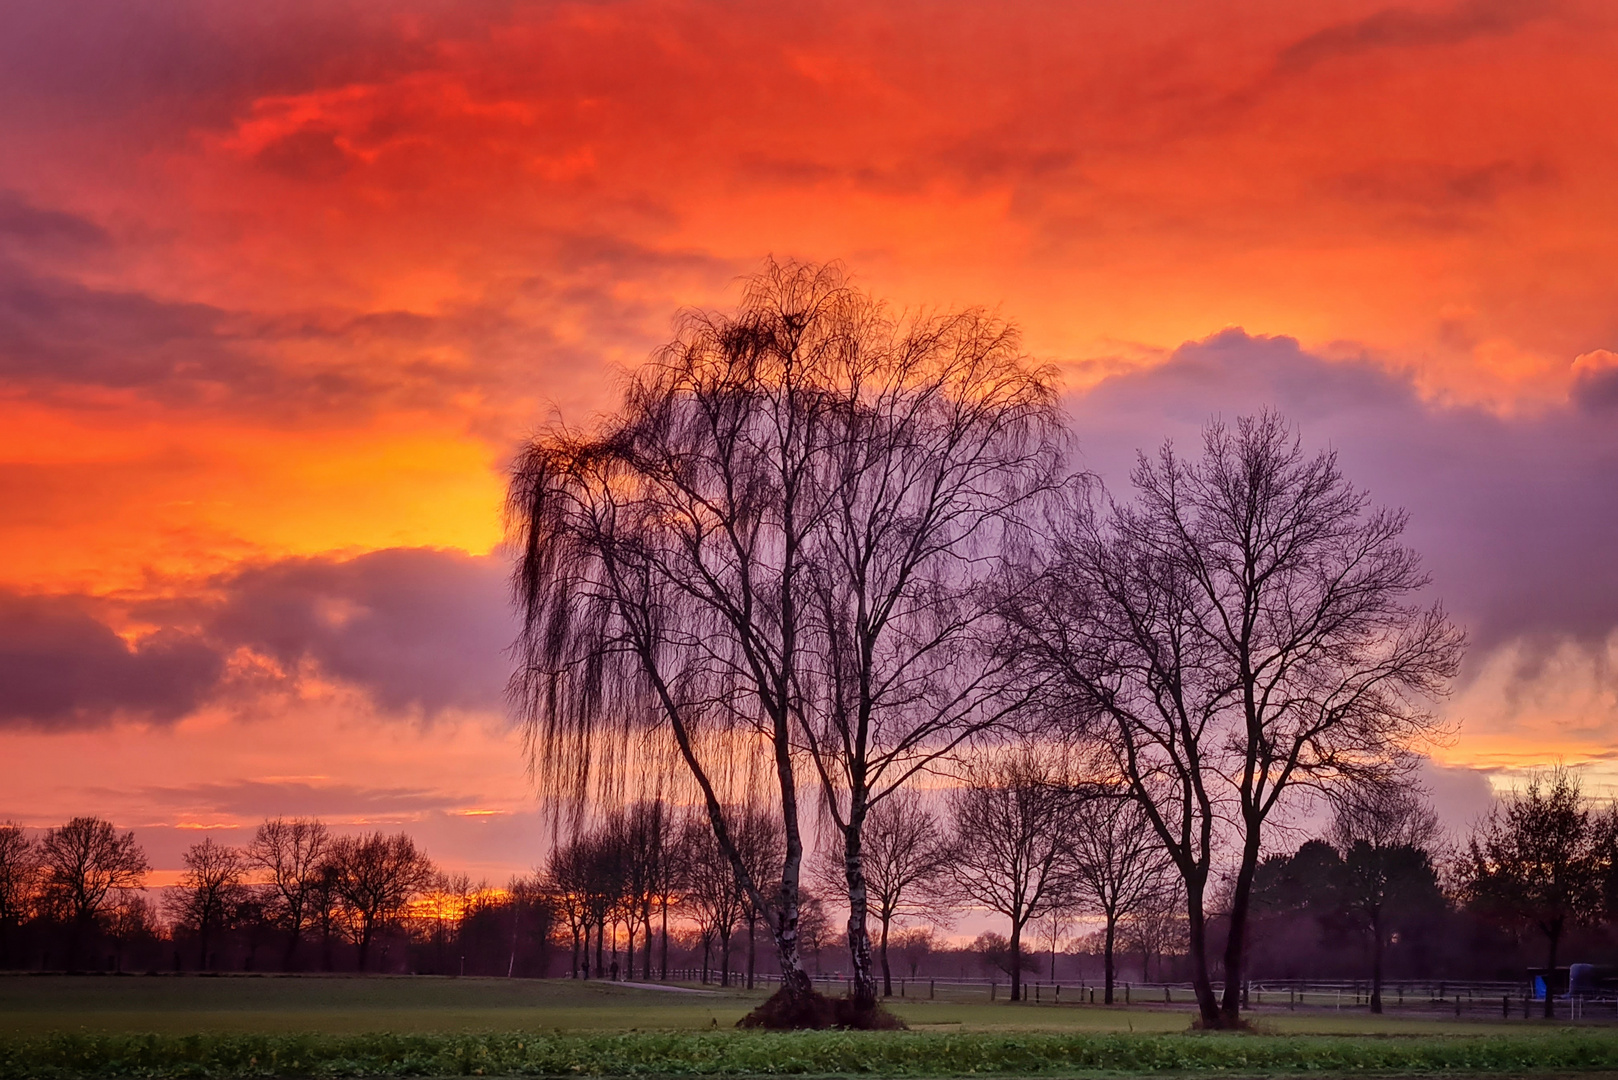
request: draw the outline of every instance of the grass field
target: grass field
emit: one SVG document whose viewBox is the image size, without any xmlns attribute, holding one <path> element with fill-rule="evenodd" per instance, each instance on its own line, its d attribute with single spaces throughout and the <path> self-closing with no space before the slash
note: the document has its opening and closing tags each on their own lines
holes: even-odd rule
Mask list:
<svg viewBox="0 0 1618 1080">
<path fill-rule="evenodd" d="M 765 993 L 711 989 L 698 993 L 645 990 L 592 981 L 412 977 L 230 976 L 14 976 L 0 976 L 0 1034 L 46 1034 L 56 1032 L 152 1033 L 443 1033 L 530 1031 L 592 1032 L 701 1030 L 732 1027 Z M 894 999 L 891 1006 L 915 1030 L 978 1032 L 1170 1032 L 1186 1030 L 1192 1014 L 1184 1007 L 1137 1006 L 1130 1008 Z M 1365 1012 L 1258 1010 L 1253 1014 L 1263 1027 L 1281 1034 L 1437 1034 L 1536 1029 L 1540 1021 L 1497 1023 L 1370 1016 Z"/>
<path fill-rule="evenodd" d="M 1618 1072 L 1618 1025 L 1376 1018 L 1361 1012 L 1259 1010 L 1257 1036 L 1189 1033 L 1187 1008 L 1065 1006 L 904 1000 L 893 1006 L 913 1029 L 906 1033 L 744 1033 L 731 1027 L 763 994 L 734 991 L 682 994 L 590 982 L 370 977 L 0 976 L 0 1080 L 16 1077 L 478 1075 L 658 1076 L 859 1075 L 881 1076 L 1222 1074 L 1245 1075 L 1374 1073 L 1476 1075 Z"/>
</svg>

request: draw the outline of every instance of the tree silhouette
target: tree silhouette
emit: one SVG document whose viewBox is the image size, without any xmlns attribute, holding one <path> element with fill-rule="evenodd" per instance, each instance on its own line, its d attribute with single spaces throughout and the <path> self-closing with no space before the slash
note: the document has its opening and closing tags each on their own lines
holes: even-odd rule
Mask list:
<svg viewBox="0 0 1618 1080">
<path fill-rule="evenodd" d="M 238 849 L 218 844 L 207 836 L 203 841 L 188 848 L 181 858 L 185 869 L 179 883 L 167 892 L 165 899 L 170 916 L 179 923 L 195 928 L 198 934 L 198 970 L 208 970 L 211 966 L 209 947 L 212 932 L 223 928 L 240 893 L 246 869 L 246 860 Z"/>
<path fill-rule="evenodd" d="M 1009 579 L 1003 612 L 1009 629 L 1004 647 L 1039 689 L 1047 718 L 1090 739 L 1130 787 L 1175 865 L 1186 893 L 1188 951 L 1201 1025 L 1239 1026 L 1251 884 L 1262 853 L 1264 824 L 1290 789 L 1385 779 L 1409 767 L 1408 748 L 1435 724 L 1427 701 L 1448 689 L 1464 640 L 1439 607 L 1419 607 L 1414 600 L 1427 583 L 1415 553 L 1401 544 L 1405 515 L 1371 507 L 1367 496 L 1344 480 L 1333 453 L 1306 456 L 1293 429 L 1274 413 L 1206 427 L 1200 461 L 1183 459 L 1167 444 L 1155 459 L 1141 456 L 1133 475 L 1133 503 L 1104 502 L 1092 484 L 1076 484 L 1042 561 Z M 1216 998 L 1209 973 L 1205 904 L 1216 851 L 1227 839 L 1235 845 L 1222 999 Z"/>
<path fill-rule="evenodd" d="M 1513 792 L 1491 811 L 1470 840 L 1463 862 L 1467 897 L 1476 910 L 1506 923 L 1534 927 L 1546 938 L 1546 989 L 1544 1016 L 1553 1016 L 1554 978 L 1560 940 L 1568 927 L 1598 919 L 1603 907 L 1602 885 L 1609 851 L 1598 820 L 1584 800 L 1577 777 L 1560 766 L 1546 775 L 1534 774 L 1522 790 Z"/>
<path fill-rule="evenodd" d="M 377 931 L 401 917 L 411 903 L 431 884 L 435 870 L 432 863 L 406 833 L 388 835 L 379 832 L 366 836 L 345 836 L 333 841 L 328 861 L 333 871 L 332 888 L 354 925 L 359 970 L 366 970 L 370 946 Z"/>
<path fill-rule="evenodd" d="M 1330 835 L 1343 861 L 1339 889 L 1343 907 L 1360 921 L 1371 938 L 1372 961 L 1370 1011 L 1381 1014 L 1384 952 L 1396 919 L 1417 908 L 1443 906 L 1444 899 L 1432 862 L 1432 848 L 1440 836 L 1437 820 L 1417 791 L 1405 785 L 1382 784 L 1348 789 L 1339 801 Z"/>
<path fill-rule="evenodd" d="M 257 829 L 245 852 L 247 864 L 268 873 L 268 886 L 274 898 L 272 912 L 288 935 L 284 964 L 285 970 L 292 970 L 303 933 L 314 919 L 313 905 L 331 840 L 327 827 L 316 819 L 275 817 L 264 821 Z"/>
<path fill-rule="evenodd" d="M 1073 882 L 1065 825 L 1074 804 L 1068 777 L 1050 753 L 1034 747 L 1025 747 L 970 767 L 964 783 L 949 794 L 954 840 L 948 867 L 961 893 L 972 902 L 1009 918 L 1007 971 L 1011 978 L 1010 1000 L 1021 1000 L 1021 974 L 1025 966 L 1021 935 L 1030 922 L 1071 901 Z"/>
<path fill-rule="evenodd" d="M 118 833 L 110 823 L 94 817 L 76 817 L 61 827 L 48 830 L 39 847 L 43 873 L 43 889 L 46 900 L 69 921 L 73 932 L 70 947 L 76 963 L 86 934 L 96 926 L 108 903 L 124 891 L 141 888 L 149 868 L 143 849 L 136 843 L 133 832 Z"/>
</svg>

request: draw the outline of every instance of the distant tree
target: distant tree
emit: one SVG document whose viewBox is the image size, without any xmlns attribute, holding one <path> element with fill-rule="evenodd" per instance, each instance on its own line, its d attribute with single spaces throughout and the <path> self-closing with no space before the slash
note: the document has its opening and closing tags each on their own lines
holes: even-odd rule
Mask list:
<svg viewBox="0 0 1618 1080">
<path fill-rule="evenodd" d="M 737 925 L 745 913 L 745 900 L 731 862 L 720 849 L 707 822 L 691 817 L 684 826 L 681 843 L 681 858 L 684 868 L 684 892 L 688 913 L 696 924 L 704 942 L 704 969 L 708 966 L 709 949 L 714 946 L 718 948 L 721 986 L 730 986 L 730 967 L 732 944 Z M 727 815 L 733 822 L 737 816 L 732 812 Z"/>
<path fill-rule="evenodd" d="M 1103 918 L 1104 1003 L 1113 1004 L 1115 975 L 1115 949 L 1120 922 L 1154 905 L 1175 881 L 1173 867 L 1145 810 L 1126 790 L 1116 788 L 1093 793 L 1076 801 L 1072 813 L 1065 818 L 1063 828 L 1070 850 L 1075 890 L 1081 898 L 1082 908 Z"/>
<path fill-rule="evenodd" d="M 799 923 L 803 953 L 814 960 L 816 974 L 820 972 L 821 955 L 832 939 L 833 928 L 823 900 L 811 890 L 805 888 L 801 894 L 800 903 L 802 911 Z"/>
<path fill-rule="evenodd" d="M 931 926 L 916 926 L 902 929 L 893 935 L 892 942 L 907 966 L 910 979 L 918 977 L 920 965 L 936 950 L 936 933 Z"/>
<path fill-rule="evenodd" d="M 1275 915 L 1305 914 L 1318 920 L 1329 920 L 1342 909 L 1344 862 L 1336 847 L 1326 840 L 1312 839 L 1303 843 L 1294 854 L 1276 853 L 1265 857 L 1255 872 L 1251 906 L 1256 914 Z"/>
<path fill-rule="evenodd" d="M 595 929 L 595 957 L 593 973 L 598 979 L 608 974 L 605 939 L 608 924 L 613 921 L 624 905 L 626 857 L 618 836 L 609 829 L 598 829 L 585 837 L 585 895 L 588 912 L 587 924 Z"/>
<path fill-rule="evenodd" d="M 1073 875 L 1065 825 L 1074 805 L 1068 778 L 1047 749 L 1024 747 L 1005 755 L 970 766 L 964 783 L 952 791 L 949 800 L 954 836 L 948 870 L 964 898 L 1007 917 L 1010 923 L 1008 972 L 1011 978 L 1010 1000 L 1020 1000 L 1024 927 L 1072 899 Z"/>
<path fill-rule="evenodd" d="M 968 947 L 968 951 L 977 957 L 981 966 L 990 973 L 999 972 L 1009 976 L 1014 986 L 1020 985 L 1022 973 L 1037 970 L 1037 957 L 1031 953 L 1015 948 L 1006 936 L 990 931 L 984 931 Z"/>
<path fill-rule="evenodd" d="M 37 845 L 29 838 L 21 825 L 14 822 L 0 823 L 0 970 L 9 967 L 11 959 L 9 950 L 12 933 L 30 913 L 41 870 L 40 853 Z"/>
<path fill-rule="evenodd" d="M 642 928 L 643 951 L 642 974 L 648 980 L 652 977 L 654 932 L 653 912 L 660 902 L 664 905 L 664 933 L 666 938 L 666 898 L 670 887 L 675 826 L 670 809 L 661 798 L 636 802 L 620 816 L 618 827 L 621 833 L 619 844 L 624 855 L 625 903 L 631 931 L 628 969 L 632 976 L 634 966 L 633 927 L 638 925 Z"/>
<path fill-rule="evenodd" d="M 588 842 L 576 838 L 554 847 L 541 874 L 551 896 L 552 902 L 568 928 L 572 944 L 570 977 L 578 978 L 585 974 L 582 965 L 587 965 L 590 909 L 589 892 L 589 853 Z"/>
<path fill-rule="evenodd" d="M 1123 932 L 1125 947 L 1141 956 L 1143 981 L 1152 981 L 1151 971 L 1155 962 L 1159 981 L 1167 981 L 1162 970 L 1165 957 L 1183 952 L 1186 942 L 1184 903 L 1177 881 L 1170 881 L 1169 887 L 1132 913 L 1124 923 Z"/>
<path fill-rule="evenodd" d="M 108 906 L 104 917 L 106 933 L 114 948 L 116 970 L 122 971 L 125 952 L 132 943 L 155 938 L 159 930 L 151 902 L 137 891 L 127 890 L 117 896 Z"/>
<path fill-rule="evenodd" d="M 1369 933 L 1371 944 L 1371 1013 L 1381 1013 L 1384 953 L 1397 919 L 1417 909 L 1440 909 L 1445 902 L 1432 859 L 1433 848 L 1441 836 L 1437 818 L 1416 790 L 1404 785 L 1381 784 L 1348 789 L 1340 797 L 1331 829 L 1331 839 L 1342 859 L 1339 890 L 1343 908 Z"/>
<path fill-rule="evenodd" d="M 353 925 L 358 953 L 358 968 L 365 971 L 370 947 L 376 932 L 401 918 L 409 906 L 432 883 L 435 867 L 407 833 L 388 835 L 378 832 L 367 836 L 347 836 L 336 839 L 330 846 L 329 862 L 334 871 L 333 889 Z"/>
<path fill-rule="evenodd" d="M 313 908 L 314 895 L 320 887 L 322 874 L 331 840 L 327 827 L 316 819 L 275 817 L 265 821 L 257 829 L 245 852 L 248 865 L 268 873 L 268 889 L 274 898 L 269 910 L 278 920 L 288 936 L 283 966 L 285 970 L 294 970 L 299 945 L 304 932 L 317 916 Z"/>
<path fill-rule="evenodd" d="M 941 824 L 914 792 L 900 791 L 873 805 L 865 819 L 862 840 L 864 847 L 861 870 L 879 932 L 878 949 L 885 997 L 893 994 L 889 947 L 890 935 L 897 919 L 909 917 L 938 918 L 939 887 L 948 880 L 951 846 Z M 843 833 L 833 834 L 832 855 L 836 877 L 844 877 Z"/>
<path fill-rule="evenodd" d="M 1200 461 L 1183 458 L 1168 444 L 1154 460 L 1142 455 L 1132 476 L 1136 497 L 1130 504 L 1101 498 L 1093 485 L 1077 486 L 1040 562 L 1007 583 L 1005 652 L 1023 668 L 1055 724 L 1077 729 L 1111 753 L 1111 763 L 1144 807 L 1181 878 L 1187 901 L 1188 959 L 1202 1027 L 1239 1027 L 1249 907 L 1267 821 L 1295 785 L 1323 788 L 1400 774 L 1410 764 L 1410 750 L 1435 724 L 1429 700 L 1446 691 L 1459 663 L 1464 639 L 1440 608 L 1419 603 L 1428 580 L 1414 551 L 1402 544 L 1406 515 L 1377 508 L 1343 477 L 1334 453 L 1307 455 L 1287 422 L 1268 413 L 1206 427 Z M 1228 843 L 1231 876 L 1221 997 L 1214 995 L 1207 935 L 1210 876 Z"/>
<path fill-rule="evenodd" d="M 510 912 L 510 950 L 506 971 L 507 977 L 515 977 L 522 963 L 525 940 L 539 953 L 531 960 L 542 972 L 548 961 L 549 943 L 554 926 L 556 910 L 551 896 L 538 876 L 519 876 L 508 881 L 504 905 Z M 475 899 L 462 909 L 466 913 L 476 912 L 481 902 Z M 479 886 L 477 896 L 486 895 L 487 887 Z M 468 916 L 464 913 L 461 921 L 463 928 Z"/>
<path fill-rule="evenodd" d="M 1597 819 L 1583 797 L 1577 776 L 1560 766 L 1549 773 L 1532 775 L 1525 788 L 1506 796 L 1472 834 L 1462 865 L 1466 897 L 1476 911 L 1509 924 L 1533 926 L 1546 938 L 1547 991 L 1543 1015 L 1552 1018 L 1554 993 L 1550 990 L 1562 937 L 1568 927 L 1597 920 L 1603 908 L 1602 884 L 1606 873 L 1607 850 Z"/>
<path fill-rule="evenodd" d="M 769 880 L 785 856 L 774 814 L 755 799 L 743 805 L 735 813 L 734 843 L 745 867 L 753 880 Z M 753 894 L 739 886 L 742 907 L 742 920 L 746 927 L 747 938 L 746 987 L 752 989 L 755 983 L 757 963 L 756 947 L 757 927 L 760 922 L 769 923 L 770 913 L 757 907 L 753 901 Z"/>
<path fill-rule="evenodd" d="M 430 925 L 429 932 L 437 958 L 436 962 L 439 973 L 458 971 L 458 964 L 452 964 L 446 956 L 446 949 L 461 947 L 463 930 L 478 897 L 489 889 L 486 881 L 474 882 L 466 872 L 451 873 L 438 871 L 428 890 L 432 902 L 424 914 Z"/>
<path fill-rule="evenodd" d="M 238 900 L 246 870 L 246 860 L 238 849 L 216 843 L 210 836 L 189 847 L 182 856 L 184 868 L 180 882 L 166 891 L 165 906 L 173 920 L 196 931 L 198 936 L 198 970 L 211 970 L 210 940 L 215 931 L 223 929 Z"/>
<path fill-rule="evenodd" d="M 58 828 L 49 829 L 39 846 L 43 872 L 43 891 L 49 903 L 70 923 L 72 935 L 71 950 L 77 963 L 85 934 L 96 928 L 108 905 L 126 891 L 141 888 L 149 868 L 143 849 L 136 843 L 133 832 L 118 833 L 110 823 L 94 817 L 79 817 Z"/>
<path fill-rule="evenodd" d="M 332 857 L 333 853 L 328 849 L 327 857 L 320 867 L 308 896 L 311 927 L 318 927 L 320 932 L 322 971 L 332 971 L 334 966 L 333 945 L 343 937 L 348 928 L 342 899 L 338 891 L 339 871 Z"/>
</svg>

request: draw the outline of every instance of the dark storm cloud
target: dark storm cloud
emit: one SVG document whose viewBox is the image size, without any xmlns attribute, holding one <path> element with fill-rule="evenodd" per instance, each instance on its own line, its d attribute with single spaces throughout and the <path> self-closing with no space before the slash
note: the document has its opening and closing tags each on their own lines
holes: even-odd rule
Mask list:
<svg viewBox="0 0 1618 1080">
<path fill-rule="evenodd" d="M 1378 502 L 1406 508 L 1412 518 L 1407 538 L 1422 553 L 1434 579 L 1434 591 L 1468 626 L 1477 656 L 1506 641 L 1547 642 L 1570 638 L 1593 644 L 1618 627 L 1618 561 L 1610 555 L 1618 525 L 1618 426 L 1598 405 L 1608 383 L 1591 375 L 1577 405 L 1512 419 L 1474 408 L 1449 408 L 1422 401 L 1410 380 L 1367 361 L 1332 362 L 1307 354 L 1290 338 L 1259 338 L 1234 329 L 1182 347 L 1160 366 L 1108 379 L 1070 402 L 1085 464 L 1101 474 L 1115 493 L 1123 496 L 1136 450 L 1153 451 L 1168 437 L 1186 454 L 1200 451 L 1200 428 L 1208 421 L 1277 408 L 1299 426 L 1307 447 L 1337 449 L 1344 472 Z"/>
<path fill-rule="evenodd" d="M 349 559 L 309 558 L 260 565 L 208 583 L 194 595 L 139 605 L 129 614 L 160 629 L 129 645 L 93 612 L 109 604 L 72 596 L 36 597 L 0 593 L 0 725 L 64 729 L 103 725 L 121 719 L 169 723 L 236 691 L 261 692 L 263 683 L 242 684 L 227 666 L 236 655 L 272 660 L 281 673 L 272 678 L 291 686 L 308 674 L 354 686 L 386 714 L 430 719 L 452 709 L 497 710 L 508 672 L 506 649 L 515 634 L 507 612 L 504 566 L 499 560 L 429 549 L 388 549 Z"/>
<path fill-rule="evenodd" d="M 0 592 L 0 726 L 26 726 L 58 730 L 98 725 L 118 717 L 161 722 L 175 721 L 193 710 L 214 691 L 223 672 L 223 660 L 217 650 L 194 634 L 168 629 L 131 645 L 90 614 L 77 598 L 27 596 Z"/>
</svg>

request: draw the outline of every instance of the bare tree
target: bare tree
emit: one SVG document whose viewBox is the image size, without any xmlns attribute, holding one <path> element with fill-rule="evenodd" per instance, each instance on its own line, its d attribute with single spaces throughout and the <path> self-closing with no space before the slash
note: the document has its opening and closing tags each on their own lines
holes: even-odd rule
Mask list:
<svg viewBox="0 0 1618 1080">
<path fill-rule="evenodd" d="M 1082 906 L 1103 917 L 1104 1003 L 1113 1004 L 1115 975 L 1115 949 L 1120 922 L 1151 907 L 1168 889 L 1175 871 L 1145 811 L 1127 791 L 1112 790 L 1079 799 L 1064 828 L 1071 855 L 1075 890 L 1082 898 Z"/>
<path fill-rule="evenodd" d="M 773 867 L 780 865 L 783 856 L 779 829 L 775 827 L 772 813 L 755 799 L 741 806 L 735 814 L 736 825 L 734 837 L 738 852 L 754 880 L 765 880 Z M 769 923 L 769 912 L 756 908 L 747 890 L 738 888 L 743 904 L 742 921 L 746 924 L 747 942 L 746 985 L 750 990 L 755 984 L 757 966 L 756 945 L 757 927 L 760 922 Z"/>
<path fill-rule="evenodd" d="M 815 482 L 836 400 L 824 390 L 826 361 L 845 347 L 850 296 L 833 272 L 773 265 L 751 282 L 735 317 L 691 312 L 681 318 L 676 339 L 634 378 L 619 413 L 589 436 L 555 428 L 528 447 L 514 467 L 508 506 L 518 564 L 514 588 L 522 619 L 514 684 L 539 782 L 556 794 L 621 803 L 620 788 L 637 761 L 664 751 L 666 734 L 694 783 L 719 847 L 758 910 L 770 912 L 788 1013 L 804 1013 L 814 993 L 798 956 L 798 899 L 803 849 L 793 742 L 810 608 L 810 532 L 826 513 L 824 486 Z M 724 810 L 738 755 L 762 754 L 775 776 L 784 854 L 778 881 L 755 882 L 743 864 Z"/>
<path fill-rule="evenodd" d="M 902 791 L 873 805 L 864 823 L 862 874 L 879 927 L 878 951 L 882 972 L 884 997 L 893 995 L 889 945 L 896 919 L 919 916 L 937 920 L 940 906 L 940 887 L 948 881 L 952 847 L 940 823 L 913 791 Z M 832 854 L 839 877 L 845 864 L 841 830 L 833 837 Z"/>
<path fill-rule="evenodd" d="M 244 856 L 238 849 L 216 843 L 211 837 L 190 846 L 181 857 L 185 869 L 178 884 L 165 893 L 165 907 L 176 922 L 194 929 L 198 935 L 198 970 L 209 970 L 212 966 L 209 949 L 210 937 L 215 930 L 223 929 L 241 890 L 247 866 Z"/>
<path fill-rule="evenodd" d="M 1022 544 L 1024 525 L 1058 484 L 1062 448 L 1052 373 L 1026 360 L 1015 328 L 979 310 L 895 319 L 874 299 L 852 297 L 847 345 L 826 368 L 826 390 L 837 402 L 820 477 L 828 511 L 808 535 L 816 624 L 808 647 L 809 705 L 798 712 L 804 747 L 819 777 L 844 864 L 854 999 L 859 1008 L 874 1007 L 877 989 L 867 924 L 871 897 L 865 834 L 869 814 L 919 772 L 1002 722 L 1024 703 L 1006 679 L 1010 665 L 986 646 L 994 606 L 987 585 L 1004 554 Z M 883 989 L 892 992 L 885 961 Z"/>
<path fill-rule="evenodd" d="M 409 835 L 403 832 L 389 836 L 378 832 L 367 836 L 347 836 L 338 838 L 330 845 L 329 862 L 334 871 L 333 889 L 354 926 L 359 970 L 366 970 L 370 946 L 377 931 L 399 920 L 410 904 L 433 882 L 434 866 Z"/>
<path fill-rule="evenodd" d="M 893 945 L 897 948 L 907 967 L 911 978 L 917 977 L 921 963 L 935 950 L 936 934 L 932 926 L 915 926 L 903 929 L 893 936 Z"/>
<path fill-rule="evenodd" d="M 971 765 L 963 784 L 950 793 L 954 843 L 948 869 L 965 899 L 1007 917 L 1010 923 L 1008 972 L 1011 978 L 1011 1000 L 1021 1000 L 1021 974 L 1024 968 L 1022 937 L 1026 925 L 1068 901 L 1072 886 L 1072 871 L 1066 847 L 1064 824 L 1074 804 L 1068 777 L 1057 756 L 1031 746 Z"/>
<path fill-rule="evenodd" d="M 303 932 L 313 921 L 312 899 L 320 883 L 321 873 L 331 841 L 327 827 L 317 819 L 275 817 L 265 821 L 257 829 L 245 852 L 248 864 L 266 872 L 269 878 L 268 885 L 274 897 L 273 912 L 288 936 L 283 967 L 292 971 Z"/>
<path fill-rule="evenodd" d="M 820 970 L 821 955 L 832 939 L 833 928 L 823 900 L 810 889 L 805 888 L 801 897 L 802 915 L 800 924 L 804 953 L 814 959 L 817 975 Z"/>
<path fill-rule="evenodd" d="M 1164 958 L 1171 954 L 1178 954 L 1185 948 L 1187 940 L 1185 907 L 1182 887 L 1177 879 L 1171 879 L 1163 891 L 1138 908 L 1124 921 L 1123 932 L 1126 948 L 1141 955 L 1142 981 L 1151 981 L 1152 964 L 1157 963 L 1158 981 L 1168 981 L 1163 970 Z"/>
<path fill-rule="evenodd" d="M 1471 838 L 1462 866 L 1465 895 L 1476 910 L 1507 923 L 1536 927 L 1547 939 L 1545 1017 L 1553 1017 L 1553 981 L 1562 934 L 1571 926 L 1596 920 L 1602 910 L 1602 884 L 1608 851 L 1597 820 L 1583 797 L 1577 777 L 1560 766 L 1547 775 L 1533 775 L 1524 789 L 1512 793 L 1490 813 Z"/>
<path fill-rule="evenodd" d="M 589 852 L 587 844 L 578 837 L 554 848 L 546 863 L 542 876 L 550 892 L 553 904 L 562 915 L 569 929 L 572 947 L 570 977 L 577 978 L 582 974 L 581 964 L 588 964 L 589 902 Z"/>
<path fill-rule="evenodd" d="M 0 969 L 8 968 L 10 960 L 9 949 L 11 932 L 29 915 L 40 876 L 41 865 L 39 847 L 29 838 L 21 825 L 14 822 L 0 823 Z"/>
<path fill-rule="evenodd" d="M 666 894 L 670 883 L 672 850 L 677 837 L 671 835 L 675 827 L 669 808 L 662 799 L 638 801 L 622 815 L 617 826 L 622 832 L 621 842 L 625 861 L 625 897 L 631 926 L 639 925 L 642 929 L 643 947 L 643 978 L 652 978 L 654 932 L 653 927 L 653 909 Z M 756 872 L 760 880 L 766 880 L 769 868 L 760 866 Z M 634 957 L 631 945 L 628 970 L 633 975 Z"/>
<path fill-rule="evenodd" d="M 1047 714 L 1094 737 L 1144 808 L 1186 886 L 1190 970 L 1204 1027 L 1238 1026 L 1248 910 L 1266 819 L 1295 785 L 1322 787 L 1396 774 L 1408 761 L 1407 748 L 1435 723 L 1425 703 L 1448 689 L 1464 640 L 1440 609 L 1414 603 L 1427 582 L 1415 553 L 1400 543 L 1405 515 L 1371 508 L 1367 496 L 1345 481 L 1331 452 L 1309 458 L 1284 420 L 1269 414 L 1206 428 L 1201 461 L 1186 461 L 1166 445 L 1155 461 L 1142 457 L 1134 473 L 1135 503 L 1099 505 L 1089 489 L 1075 490 L 1044 565 L 1013 581 L 1004 610 L 1010 631 L 1005 647 L 1044 693 Z M 1222 1001 L 1213 994 L 1206 940 L 1205 903 L 1216 848 L 1228 841 L 1235 846 Z"/>
<path fill-rule="evenodd" d="M 610 789 L 630 755 L 603 750 L 649 730 L 667 731 L 701 795 L 712 826 L 756 910 L 771 913 L 787 999 L 811 993 L 795 951 L 803 850 L 794 755 L 807 755 L 844 841 L 856 1001 L 875 1005 L 860 838 L 868 808 L 916 772 L 1014 709 L 998 676 L 1005 666 L 979 645 L 988 612 L 979 587 L 1030 501 L 1049 488 L 1058 458 L 1054 391 L 1046 373 L 1025 364 L 1012 329 L 979 312 L 898 321 L 846 283 L 837 268 L 771 265 L 753 280 L 737 315 L 688 314 L 675 341 L 636 377 L 619 415 L 590 437 L 557 430 L 531 445 L 514 472 L 510 502 L 524 622 L 516 687 L 543 776 L 558 787 Z M 781 881 L 773 899 L 742 863 L 723 812 L 737 753 L 761 752 L 774 769 L 783 842 Z"/>
<path fill-rule="evenodd" d="M 1371 938 L 1371 981 L 1370 1012 L 1381 1013 L 1384 951 L 1392 928 L 1389 921 L 1420 900 L 1441 900 L 1431 858 L 1432 848 L 1441 836 L 1437 818 L 1418 790 L 1409 785 L 1385 783 L 1350 787 L 1339 794 L 1331 829 L 1331 840 L 1344 862 L 1340 888 L 1345 909 L 1360 919 Z"/>
<path fill-rule="evenodd" d="M 125 890 L 111 901 L 105 913 L 105 929 L 114 946 L 116 971 L 122 971 L 125 951 L 132 942 L 143 939 L 150 939 L 158 935 L 158 927 L 151 902 L 140 893 L 132 890 Z"/>
<path fill-rule="evenodd" d="M 625 860 L 623 851 L 617 842 L 619 838 L 609 829 L 599 829 L 584 837 L 584 893 L 587 911 L 586 927 L 595 929 L 595 958 L 593 968 L 586 967 L 587 976 L 593 969 L 594 976 L 599 979 L 607 974 L 606 941 L 607 926 L 622 907 L 625 893 Z M 586 954 L 590 950 L 586 932 Z"/>
<path fill-rule="evenodd" d="M 95 927 L 108 903 L 127 890 L 140 888 L 149 869 L 144 852 L 135 840 L 133 832 L 118 833 L 110 823 L 94 817 L 76 817 L 61 827 L 48 830 L 39 847 L 43 873 L 43 891 L 51 906 L 62 912 L 73 928 L 71 947 L 77 961 L 84 934 Z"/>
<path fill-rule="evenodd" d="M 698 929 L 704 943 L 705 971 L 710 948 L 717 945 L 720 968 L 720 985 L 729 986 L 731 979 L 731 950 L 736 927 L 745 914 L 747 902 L 731 863 L 721 851 L 706 820 L 690 819 L 683 831 L 681 849 L 687 909 Z"/>
</svg>

